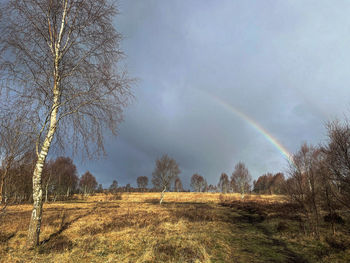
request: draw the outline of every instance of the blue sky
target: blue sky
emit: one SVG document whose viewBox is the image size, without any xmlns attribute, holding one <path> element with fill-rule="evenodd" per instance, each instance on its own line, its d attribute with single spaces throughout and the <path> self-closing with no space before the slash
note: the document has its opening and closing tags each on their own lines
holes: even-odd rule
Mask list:
<svg viewBox="0 0 350 263">
<path fill-rule="evenodd" d="M 204 176 L 209 183 L 216 184 L 222 171 L 231 174 L 237 161 L 244 161 L 254 178 L 268 172 L 286 172 L 287 161 L 280 151 L 243 119 L 226 110 L 211 97 L 216 96 L 256 121 L 293 154 L 303 142 L 317 144 L 326 142 L 326 131 L 323 125 L 329 120 L 349 116 L 350 52 L 350 1 L 273 1 L 135 0 L 125 0 L 118 3 L 120 13 L 115 20 L 115 26 L 123 35 L 122 48 L 126 55 L 124 62 L 131 77 L 138 78 L 133 86 L 135 101 L 125 110 L 124 121 L 120 126 L 118 137 L 107 137 L 107 157 L 95 162 L 77 163 L 80 173 L 90 170 L 104 186 L 108 187 L 115 178 L 121 186 L 130 183 L 135 186 L 137 176 L 145 175 L 151 178 L 155 160 L 165 153 L 177 160 L 182 172 L 180 176 L 185 186 L 189 186 L 190 176 L 196 172 Z"/>
</svg>

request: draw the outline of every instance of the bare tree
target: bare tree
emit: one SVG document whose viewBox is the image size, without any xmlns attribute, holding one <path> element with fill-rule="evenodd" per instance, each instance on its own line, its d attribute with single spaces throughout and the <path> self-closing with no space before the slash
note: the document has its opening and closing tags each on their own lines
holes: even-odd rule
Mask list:
<svg viewBox="0 0 350 263">
<path fill-rule="evenodd" d="M 222 173 L 220 177 L 219 184 L 218 182 L 218 187 L 222 193 L 226 193 L 230 190 L 229 189 L 230 184 L 229 179 L 226 173 Z"/>
<path fill-rule="evenodd" d="M 170 188 L 172 181 L 176 179 L 179 173 L 180 175 L 180 170 L 176 161 L 165 154 L 161 158 L 156 160 L 156 166 L 154 171 L 152 174 L 152 182 L 155 188 L 159 190 L 162 190 L 161 194 L 160 203 L 161 205 L 163 200 L 165 191 Z"/>
<path fill-rule="evenodd" d="M 273 176 L 270 189 L 270 193 L 273 194 L 284 194 L 284 190 L 283 187 L 285 184 L 285 178 L 283 173 L 279 172 L 280 173 L 277 173 Z"/>
<path fill-rule="evenodd" d="M 203 192 L 205 191 L 207 187 L 207 183 L 205 179 L 200 175 L 196 173 L 192 175 L 191 179 L 191 183 L 190 185 L 195 192 Z"/>
<path fill-rule="evenodd" d="M 33 174 L 33 197 L 34 201 L 28 235 L 28 246 L 32 247 L 38 245 L 42 215 L 42 172 L 46 157 L 54 141 L 62 150 L 66 143 L 73 146 L 74 153 L 81 148 L 85 149 L 81 154 L 90 157 L 104 152 L 103 143 L 103 132 L 107 127 L 116 135 L 117 125 L 122 119 L 122 111 L 130 99 L 129 82 L 124 72 L 116 66 L 122 56 L 119 46 L 121 36 L 116 31 L 113 25 L 113 19 L 117 12 L 114 1 L 104 0 L 55 0 L 49 1 L 23 0 L 5 1 L 1 6 L 2 16 L 0 26 L 2 35 L 0 41 L 0 49 L 2 53 L 0 64 L 0 73 L 1 83 L 14 103 L 12 108 L 15 112 L 18 104 L 29 113 L 36 136 L 36 148 L 37 160 Z"/>
<path fill-rule="evenodd" d="M 175 180 L 174 185 L 174 191 L 177 192 L 182 192 L 184 190 L 183 187 L 181 180 L 178 176 Z"/>
<path fill-rule="evenodd" d="M 25 125 L 25 121 L 24 116 L 22 112 L 16 116 L 13 117 L 8 115 L 7 111 L 3 111 L 0 117 L 0 158 L 2 158 L 2 171 L 0 174 L 1 178 L 0 185 L 0 203 L 6 202 L 6 187 L 5 185 L 8 178 L 9 172 L 14 162 L 18 162 L 25 154 L 31 150 L 32 142 L 31 133 L 27 130 L 28 126 Z"/>
<path fill-rule="evenodd" d="M 72 159 L 68 157 L 59 157 L 53 162 L 51 162 L 47 169 L 49 174 L 49 179 L 54 197 L 54 201 L 59 196 L 63 197 L 68 198 L 72 192 L 76 190 L 78 183 L 79 179 L 77 175 L 77 170 L 74 164 Z M 46 180 L 47 175 L 42 178 Z"/>
<path fill-rule="evenodd" d="M 96 189 L 98 185 L 98 184 L 95 177 L 88 171 L 85 173 L 84 173 L 80 179 L 79 184 L 80 187 L 85 196 L 90 194 L 94 192 Z"/>
<path fill-rule="evenodd" d="M 250 187 L 251 180 L 251 176 L 248 170 L 243 162 L 239 162 L 235 167 L 235 169 L 231 177 L 231 181 L 234 181 L 236 186 L 237 186 L 238 191 L 241 193 L 242 200 L 244 197 L 245 193 L 249 192 L 251 185 Z"/>
<path fill-rule="evenodd" d="M 147 187 L 148 183 L 148 177 L 146 176 L 139 176 L 137 179 L 137 184 L 140 189 L 145 189 Z"/>
<path fill-rule="evenodd" d="M 211 192 L 218 192 L 218 189 L 216 185 L 215 186 L 211 184 L 208 186 L 208 191 Z"/>
<path fill-rule="evenodd" d="M 99 184 L 96 191 L 98 193 L 103 193 L 104 191 L 102 184 Z"/>
<path fill-rule="evenodd" d="M 323 149 L 326 155 L 326 164 L 329 171 L 329 176 L 328 180 L 330 184 L 332 191 L 333 195 L 335 196 L 339 203 L 348 208 L 350 208 L 350 124 L 348 119 L 343 124 L 338 121 L 334 121 L 327 124 L 329 142 Z"/>
<path fill-rule="evenodd" d="M 8 200 L 8 202 L 13 202 L 20 203 L 24 201 L 30 201 L 32 197 L 31 175 L 33 171 L 36 160 L 36 155 L 32 152 L 25 152 L 21 158 L 19 158 L 12 162 L 11 168 L 9 169 L 8 174 L 6 181 L 6 197 Z"/>
<path fill-rule="evenodd" d="M 268 173 L 258 177 L 260 178 L 258 178 L 253 184 L 253 190 L 255 193 L 262 194 L 282 194 L 283 192 L 283 188 L 285 184 L 285 179 L 283 173 L 276 173 L 274 176 L 272 173 Z"/>
<path fill-rule="evenodd" d="M 272 182 L 273 178 L 273 174 L 271 173 L 266 173 L 268 174 L 264 174 L 257 179 L 253 184 L 253 191 L 260 194 L 270 194 L 271 190 Z"/>
<path fill-rule="evenodd" d="M 52 181 L 53 175 L 53 165 L 54 161 L 52 160 L 48 160 L 50 161 L 46 161 L 46 162 L 43 169 L 42 176 L 42 183 L 43 189 L 45 192 L 45 203 L 47 203 L 49 199 L 49 192 L 51 192 L 53 187 L 53 179 Z"/>
<path fill-rule="evenodd" d="M 113 180 L 112 184 L 110 185 L 109 190 L 112 194 L 115 194 L 116 193 L 118 188 L 118 184 L 117 180 Z"/>
<path fill-rule="evenodd" d="M 323 157 L 321 149 L 305 144 L 303 144 L 298 152 L 293 155 L 293 162 L 290 166 L 290 177 L 287 182 L 287 187 L 286 189 L 289 196 L 293 201 L 299 204 L 306 217 L 307 221 L 312 232 L 317 238 L 319 235 L 320 211 L 320 199 L 322 187 L 320 183 L 322 182 L 321 172 L 322 166 L 321 166 Z"/>
</svg>

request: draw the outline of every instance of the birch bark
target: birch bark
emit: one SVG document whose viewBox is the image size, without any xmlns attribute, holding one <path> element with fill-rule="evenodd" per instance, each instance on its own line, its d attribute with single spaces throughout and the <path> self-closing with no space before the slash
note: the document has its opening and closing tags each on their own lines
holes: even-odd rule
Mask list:
<svg viewBox="0 0 350 263">
<path fill-rule="evenodd" d="M 27 242 L 28 247 L 36 247 L 39 243 L 39 238 L 41 227 L 42 207 L 43 203 L 42 196 L 43 198 L 42 183 L 42 173 L 45 162 L 49 149 L 57 127 L 57 117 L 59 102 L 59 93 L 58 84 L 56 81 L 54 89 L 55 96 L 51 114 L 50 119 L 50 123 L 48 131 L 45 139 L 41 148 L 41 150 L 36 163 L 33 175 L 33 209 L 31 214 L 31 218 L 29 228 Z"/>
</svg>

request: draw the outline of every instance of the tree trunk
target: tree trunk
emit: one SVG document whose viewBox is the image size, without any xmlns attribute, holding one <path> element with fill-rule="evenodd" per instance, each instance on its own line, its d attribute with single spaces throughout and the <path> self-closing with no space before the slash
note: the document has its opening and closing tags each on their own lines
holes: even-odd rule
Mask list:
<svg viewBox="0 0 350 263">
<path fill-rule="evenodd" d="M 49 183 L 46 184 L 45 193 L 45 203 L 49 202 L 48 201 L 48 187 Z"/>
<path fill-rule="evenodd" d="M 0 203 L 1 205 L 4 201 L 4 187 L 5 177 L 6 171 L 5 171 L 2 176 L 1 178 L 0 189 L 0 196 L 1 194 L 0 199 Z"/>
<path fill-rule="evenodd" d="M 245 191 L 243 186 L 241 189 L 241 199 L 243 200 L 245 195 Z"/>
<path fill-rule="evenodd" d="M 55 81 L 53 91 L 54 95 L 54 99 L 50 116 L 50 121 L 49 128 L 41 148 L 35 167 L 33 174 L 33 208 L 30 221 L 27 240 L 27 248 L 33 248 L 39 244 L 39 238 L 41 226 L 42 206 L 43 205 L 42 198 L 42 173 L 44 164 L 54 135 L 57 127 L 57 116 L 59 105 L 59 100 L 60 94 L 58 86 L 58 78 L 56 74 Z M 56 72 L 58 72 L 58 63 L 56 60 L 57 69 L 56 67 Z M 38 140 L 37 145 L 40 144 Z"/>
<path fill-rule="evenodd" d="M 166 190 L 166 186 L 165 186 L 163 191 L 161 193 L 160 206 L 162 204 L 164 196 L 164 194 Z"/>
<path fill-rule="evenodd" d="M 11 158 L 9 158 L 6 162 L 6 166 L 2 176 L 1 178 L 0 189 L 0 193 L 1 197 L 0 198 L 0 204 L 4 202 L 6 202 L 6 196 L 5 181 L 13 159 Z"/>
</svg>

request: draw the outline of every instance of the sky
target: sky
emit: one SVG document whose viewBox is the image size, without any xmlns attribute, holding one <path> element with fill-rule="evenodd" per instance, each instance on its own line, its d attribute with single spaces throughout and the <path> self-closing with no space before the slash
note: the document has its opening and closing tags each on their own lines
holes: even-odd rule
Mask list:
<svg viewBox="0 0 350 263">
<path fill-rule="evenodd" d="M 131 77 L 138 79 L 132 86 L 135 99 L 125 110 L 124 122 L 119 125 L 118 137 L 107 136 L 106 145 L 107 156 L 99 161 L 77 163 L 79 174 L 89 170 L 105 188 L 116 179 L 121 186 L 129 183 L 135 187 L 137 176 L 149 176 L 150 182 L 156 159 L 166 154 L 175 159 L 179 165 L 181 172 L 180 176 L 185 188 L 189 188 L 190 177 L 195 173 L 199 173 L 211 184 L 217 184 L 221 173 L 232 174 L 235 165 L 240 161 L 244 161 L 254 180 L 265 173 L 288 172 L 288 154 L 293 154 L 305 142 L 317 145 L 326 141 L 325 123 L 336 118 L 341 119 L 350 115 L 350 15 L 350 1 L 294 1 L 185 0 L 119 0 L 118 7 L 120 13 L 113 23 L 124 38 L 120 46 L 126 55 L 123 62 Z"/>
</svg>

